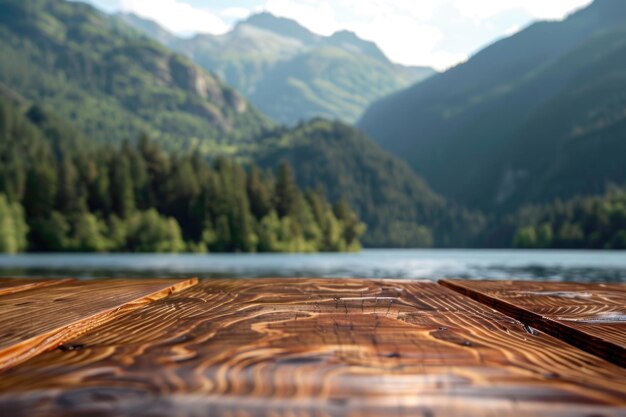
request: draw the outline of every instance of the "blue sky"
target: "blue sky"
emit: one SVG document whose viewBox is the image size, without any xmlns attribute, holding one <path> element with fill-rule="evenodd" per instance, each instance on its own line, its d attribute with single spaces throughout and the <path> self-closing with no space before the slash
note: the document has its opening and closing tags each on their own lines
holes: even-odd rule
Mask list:
<svg viewBox="0 0 626 417">
<path fill-rule="evenodd" d="M 589 4 L 592 0 L 227 0 L 82 0 L 93 4 L 106 11 L 130 11 L 154 20 L 174 32 L 185 35 L 201 32 L 219 34 L 228 31 L 236 21 L 243 19 L 252 13 L 266 11 L 296 20 L 314 32 L 325 35 L 344 29 L 356 32 L 360 37 L 376 42 L 392 61 L 409 65 L 429 65 L 441 70 L 463 61 L 478 49 L 499 38 L 512 34 L 537 19 L 561 19 L 573 11 Z"/>
</svg>

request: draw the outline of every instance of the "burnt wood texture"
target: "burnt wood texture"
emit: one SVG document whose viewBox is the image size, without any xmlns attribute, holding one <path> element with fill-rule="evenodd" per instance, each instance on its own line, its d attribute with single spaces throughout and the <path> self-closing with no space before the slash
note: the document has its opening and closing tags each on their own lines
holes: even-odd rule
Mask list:
<svg viewBox="0 0 626 417">
<path fill-rule="evenodd" d="M 308 279 L 262 279 L 258 280 L 211 280 L 144 306 L 96 328 L 53 351 L 46 352 L 0 374 L 0 414 L 14 417 L 29 416 L 233 416 L 311 417 L 344 416 L 626 416 L 626 370 L 572 346 L 436 283 L 411 281 Z"/>
<path fill-rule="evenodd" d="M 474 281 L 448 280 L 440 282 L 444 285 L 492 307 L 533 327 L 546 332 L 579 348 L 592 353 L 621 366 L 626 368 L 626 284 L 595 284 L 549 283 L 522 281 Z"/>
<path fill-rule="evenodd" d="M 56 285 L 43 286 L 0 296 L 0 371 L 17 364 L 73 338 L 126 312 L 143 306 L 147 303 L 164 297 L 175 291 L 179 291 L 195 284 L 197 280 L 134 280 L 77 281 L 61 282 Z"/>
</svg>

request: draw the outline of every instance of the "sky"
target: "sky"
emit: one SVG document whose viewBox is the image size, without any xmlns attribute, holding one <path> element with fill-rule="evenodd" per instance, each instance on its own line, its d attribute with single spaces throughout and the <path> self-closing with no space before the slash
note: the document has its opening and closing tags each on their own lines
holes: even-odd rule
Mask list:
<svg viewBox="0 0 626 417">
<path fill-rule="evenodd" d="M 498 39 L 515 33 L 536 20 L 553 20 L 562 19 L 570 13 L 589 4 L 592 0 L 227 0 L 84 0 L 108 12 L 124 11 L 131 12 L 156 21 L 169 30 L 183 36 L 189 36 L 196 33 L 224 34 L 237 22 L 256 12 L 267 11 L 279 16 L 292 18 L 315 33 L 329 35 L 339 30 L 351 30 L 361 38 L 375 42 L 391 60 L 400 64 L 431 66 L 439 70 L 443 70 L 462 62 L 481 48 Z"/>
</svg>

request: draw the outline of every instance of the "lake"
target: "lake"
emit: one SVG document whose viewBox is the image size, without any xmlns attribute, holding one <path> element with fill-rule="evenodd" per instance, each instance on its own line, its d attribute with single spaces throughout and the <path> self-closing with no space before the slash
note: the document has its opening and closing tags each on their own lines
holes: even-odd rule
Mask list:
<svg viewBox="0 0 626 417">
<path fill-rule="evenodd" d="M 365 250 L 359 253 L 341 254 L 163 254 L 36 254 L 0 255 L 0 276 L 29 276 L 94 278 L 99 277 L 140 277 L 195 276 L 203 278 L 226 277 L 346 277 L 424 279 L 457 278 L 480 279 L 511 279 L 590 282 L 626 282 L 626 252 L 582 251 L 465 250 Z"/>
</svg>

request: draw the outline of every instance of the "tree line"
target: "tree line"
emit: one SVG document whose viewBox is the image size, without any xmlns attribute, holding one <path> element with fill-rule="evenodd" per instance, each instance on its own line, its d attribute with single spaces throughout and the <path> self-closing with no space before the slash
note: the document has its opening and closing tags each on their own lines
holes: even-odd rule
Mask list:
<svg viewBox="0 0 626 417">
<path fill-rule="evenodd" d="M 233 159 L 220 157 L 210 161 L 198 153 L 169 154 L 144 135 L 134 144 L 103 146 L 84 137 L 82 133 L 37 105 L 31 106 L 0 99 L 0 252 L 43 251 L 158 252 L 269 252 L 354 251 L 360 248 L 365 226 L 351 206 L 358 207 L 375 229 L 370 245 L 386 240 L 386 234 L 394 235 L 396 241 L 406 233 L 424 236 L 421 246 L 440 245 L 445 231 L 457 242 L 459 230 L 472 229 L 476 247 L 556 248 L 579 249 L 626 249 L 626 188 L 612 187 L 606 194 L 526 207 L 508 215 L 487 217 L 487 221 L 480 221 L 482 216 L 453 216 L 451 205 L 434 204 L 415 218 L 429 218 L 439 242 L 433 242 L 433 232 L 408 217 L 401 227 L 394 227 L 401 213 L 410 208 L 411 204 L 397 204 L 399 210 L 381 213 L 367 209 L 370 200 L 361 201 L 364 193 L 341 194 L 333 187 L 331 173 L 314 176 L 316 162 L 343 163 L 355 170 L 361 165 L 349 159 L 334 161 L 330 148 L 319 154 L 311 147 L 300 150 L 311 158 L 299 166 L 302 186 L 315 188 L 304 190 L 296 183 L 290 164 L 262 160 L 265 170 L 253 164 L 245 167 Z M 317 177 L 330 187 L 325 190 L 315 186 Z M 319 136 L 311 136 L 311 143 L 325 143 Z M 278 154 L 288 160 L 302 160 L 287 154 Z M 385 186 L 377 180 L 373 190 Z M 375 212 L 385 223 L 377 224 Z M 420 195 L 424 192 L 416 186 L 415 194 Z M 339 201 L 332 205 L 327 196 Z M 405 246 L 415 245 L 414 239 Z"/>
<path fill-rule="evenodd" d="M 520 248 L 552 248 L 575 249 L 626 249 L 626 190 L 618 187 L 613 186 L 602 196 L 579 197 L 566 202 L 558 201 L 548 205 L 527 207 L 516 214 L 518 226 L 513 238 L 513 247 Z"/>
<path fill-rule="evenodd" d="M 209 162 L 198 154 L 170 155 L 144 135 L 134 145 L 126 141 L 122 146 L 98 146 L 86 140 L 70 126 L 36 105 L 24 112 L 0 101 L 0 252 L 33 251 L 159 252 L 206 251 L 229 252 L 276 252 L 351 251 L 360 249 L 360 238 L 366 228 L 351 208 L 343 200 L 331 205 L 322 189 L 304 191 L 298 188 L 290 165 L 284 162 L 275 170 L 264 170 L 252 165 L 246 168 L 235 160 L 220 157 Z"/>
</svg>

